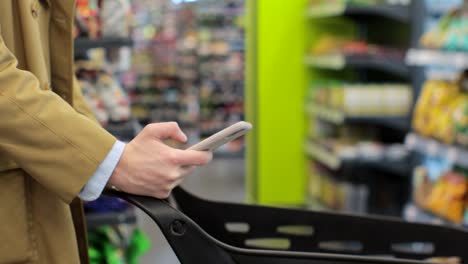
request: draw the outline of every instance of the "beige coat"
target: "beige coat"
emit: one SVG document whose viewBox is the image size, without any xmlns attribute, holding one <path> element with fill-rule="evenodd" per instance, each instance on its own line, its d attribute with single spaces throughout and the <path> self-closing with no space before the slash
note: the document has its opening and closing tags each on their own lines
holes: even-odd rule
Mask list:
<svg viewBox="0 0 468 264">
<path fill-rule="evenodd" d="M 0 263 L 14 263 L 67 264 L 80 263 L 73 219 L 80 228 L 77 232 L 79 240 L 84 238 L 84 231 L 79 223 L 82 219 L 81 209 L 77 203 L 70 207 L 71 203 L 108 153 L 116 139 L 94 122 L 73 76 L 73 49 L 72 30 L 75 0 L 0 0 Z M 82 257 L 82 264 L 87 261 Z"/>
</svg>

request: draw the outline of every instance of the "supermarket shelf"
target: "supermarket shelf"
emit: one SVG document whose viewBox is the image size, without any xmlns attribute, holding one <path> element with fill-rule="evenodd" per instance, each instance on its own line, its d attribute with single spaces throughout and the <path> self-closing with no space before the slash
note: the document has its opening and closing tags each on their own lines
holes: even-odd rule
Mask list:
<svg viewBox="0 0 468 264">
<path fill-rule="evenodd" d="M 434 156 L 446 157 L 461 167 L 468 168 L 468 149 L 459 146 L 453 145 L 448 145 L 440 142 L 436 140 L 419 135 L 415 133 L 409 133 L 405 140 L 405 145 L 410 149 L 419 153 Z"/>
<path fill-rule="evenodd" d="M 229 57 L 230 55 L 229 53 L 221 54 L 212 53 L 210 54 L 199 54 L 199 56 L 201 59 L 202 60 L 219 59 L 224 59 Z"/>
<path fill-rule="evenodd" d="M 215 7 L 207 8 L 209 7 L 206 7 L 196 10 L 196 14 L 199 16 L 222 16 L 235 15 L 239 15 L 243 13 L 244 12 L 242 8 L 221 8 Z"/>
<path fill-rule="evenodd" d="M 408 160 L 391 160 L 387 159 L 373 160 L 357 159 L 355 163 L 364 167 L 364 166 L 391 173 L 402 178 L 408 178 L 412 176 L 413 168 L 412 163 Z"/>
<path fill-rule="evenodd" d="M 321 119 L 324 120 L 328 121 L 334 124 L 341 124 L 345 123 L 346 117 L 346 116 L 342 111 L 323 106 L 316 104 L 311 103 L 307 103 L 306 107 L 306 111 L 308 115 L 312 116 L 316 116 Z"/>
<path fill-rule="evenodd" d="M 404 60 L 391 59 L 378 57 L 369 55 L 355 55 L 333 54 L 327 54 L 323 55 L 310 55 L 306 56 L 305 60 L 305 64 L 309 66 L 318 68 L 334 70 L 341 70 L 347 67 L 362 68 L 371 69 L 375 69 L 386 72 L 396 75 L 404 77 L 409 77 L 410 72 Z"/>
<path fill-rule="evenodd" d="M 307 197 L 306 202 L 306 209 L 313 210 L 323 211 L 327 211 L 332 212 L 337 210 L 332 208 L 331 208 L 318 198 L 310 195 L 310 196 Z"/>
<path fill-rule="evenodd" d="M 179 109 L 182 107 L 180 103 L 176 102 L 137 102 L 133 101 L 132 103 L 131 101 L 131 106 L 137 107 L 141 107 L 153 109 L 159 109 L 172 108 Z"/>
<path fill-rule="evenodd" d="M 342 161 L 340 157 L 334 153 L 326 149 L 322 146 L 314 142 L 310 141 L 305 144 L 305 151 L 307 155 L 308 155 L 317 161 L 325 165 L 329 168 L 333 170 L 337 170 L 341 167 L 342 163 Z"/>
<path fill-rule="evenodd" d="M 90 213 L 86 214 L 86 220 L 88 229 L 93 229 L 104 225 L 108 225 L 131 224 L 135 224 L 137 220 L 135 212 L 132 208 L 122 212 L 95 213 Z"/>
<path fill-rule="evenodd" d="M 337 16 L 345 15 L 346 16 L 376 16 L 385 17 L 399 21 L 404 22 L 410 21 L 410 11 L 408 5 L 390 5 L 386 4 L 378 5 L 370 5 L 366 6 L 362 5 L 347 5 L 344 3 L 339 4 L 328 4 L 315 7 L 312 7 L 307 10 L 307 16 L 310 18 L 321 18 Z"/>
<path fill-rule="evenodd" d="M 309 115 L 313 115 L 323 120 L 339 125 L 344 124 L 363 123 L 380 125 L 397 129 L 403 131 L 408 131 L 410 126 L 408 118 L 403 116 L 352 116 L 346 115 L 343 111 L 334 109 L 328 107 L 315 104 L 308 103 L 306 107 L 306 111 Z"/>
<path fill-rule="evenodd" d="M 75 39 L 74 45 L 75 47 L 75 52 L 83 52 L 89 50 L 87 49 L 100 48 L 116 48 L 126 46 L 132 46 L 134 41 L 130 38 L 126 38 L 108 37 L 110 38 L 95 39 L 83 38 L 79 38 Z"/>
<path fill-rule="evenodd" d="M 442 225 L 448 225 L 456 227 L 467 228 L 464 224 L 457 223 L 438 214 L 419 205 L 415 202 L 414 202 L 407 205 L 404 212 L 404 217 L 407 221 L 414 222 L 421 222 Z"/>
<path fill-rule="evenodd" d="M 412 163 L 408 160 L 392 160 L 384 158 L 380 159 L 370 160 L 372 159 L 358 158 L 348 159 L 340 158 L 338 154 L 333 153 L 322 146 L 314 142 L 309 141 L 306 145 L 305 148 L 306 153 L 317 161 L 325 165 L 331 169 L 336 170 L 340 168 L 344 164 L 352 164 L 356 166 L 371 168 L 391 173 L 395 175 L 403 178 L 407 178 L 411 176 L 413 170 Z"/>
<path fill-rule="evenodd" d="M 453 222 L 453 221 L 442 216 L 428 209 L 426 209 L 416 204 L 414 204 L 418 209 L 419 210 L 426 215 L 429 216 L 433 217 L 434 219 L 438 219 L 441 223 L 446 224 L 458 226 L 461 226 L 461 224 Z"/>
<path fill-rule="evenodd" d="M 454 68 L 459 69 L 463 69 L 468 68 L 468 52 L 452 52 L 436 50 L 422 49 L 410 49 L 407 53 L 406 57 L 406 61 L 408 65 L 419 66 L 437 66 Z"/>
</svg>

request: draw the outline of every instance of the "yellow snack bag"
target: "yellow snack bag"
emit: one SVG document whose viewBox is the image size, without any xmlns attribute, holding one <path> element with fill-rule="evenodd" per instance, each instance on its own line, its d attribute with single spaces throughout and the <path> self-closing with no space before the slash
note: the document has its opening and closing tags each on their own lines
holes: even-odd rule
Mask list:
<svg viewBox="0 0 468 264">
<path fill-rule="evenodd" d="M 413 120 L 413 128 L 420 133 L 427 136 L 435 136 L 448 142 L 452 141 L 450 129 L 451 117 L 446 114 L 449 109 L 447 109 L 451 103 L 459 94 L 459 88 L 456 84 L 443 81 L 431 80 L 425 83 L 421 94 L 416 105 Z M 440 128 L 443 132 L 439 131 Z"/>
</svg>

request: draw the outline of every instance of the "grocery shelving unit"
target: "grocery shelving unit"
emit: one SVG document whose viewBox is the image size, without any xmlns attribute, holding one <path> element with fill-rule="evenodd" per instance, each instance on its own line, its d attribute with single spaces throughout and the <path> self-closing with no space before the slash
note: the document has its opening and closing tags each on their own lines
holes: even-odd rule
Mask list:
<svg viewBox="0 0 468 264">
<path fill-rule="evenodd" d="M 347 114 L 340 110 L 334 109 L 329 107 L 316 104 L 308 103 L 306 107 L 306 113 L 311 117 L 315 117 L 322 120 L 332 123 L 336 125 L 351 124 L 374 124 L 387 127 L 393 128 L 402 131 L 409 131 L 409 121 L 408 117 L 394 116 L 381 116 L 353 115 Z"/>
<path fill-rule="evenodd" d="M 406 138 L 405 143 L 408 148 L 417 152 L 421 154 L 436 156 L 445 157 L 461 167 L 468 168 L 468 150 L 464 147 L 455 145 L 451 145 L 443 143 L 437 140 L 426 137 L 413 132 L 408 134 Z"/>
<path fill-rule="evenodd" d="M 420 135 L 413 132 L 408 134 L 405 141 L 405 145 L 411 150 L 421 156 L 444 157 L 460 168 L 468 169 L 468 148 L 456 145 L 443 143 L 438 140 Z M 444 217 L 433 212 L 429 209 L 423 207 L 415 202 L 410 205 L 424 214 L 426 214 L 421 218 L 433 218 L 443 224 L 456 225 L 462 225 L 458 223 L 455 223 L 451 220 Z M 407 218 L 412 219 L 411 217 L 405 216 Z"/>
<path fill-rule="evenodd" d="M 351 5 L 347 5 L 343 3 L 335 3 L 323 5 L 318 7 L 310 8 L 306 11 L 306 15 L 311 18 L 321 18 L 337 16 L 342 16 L 340 15 L 359 17 L 378 16 L 385 17 L 393 19 L 404 22 L 408 22 L 411 18 L 408 6 L 402 5 L 395 5 L 383 4 L 375 6 L 367 6 Z"/>
<path fill-rule="evenodd" d="M 384 60 L 379 57 L 337 54 L 319 55 L 304 55 L 309 50 L 308 43 L 317 39 L 317 33 L 322 33 L 327 29 L 321 25 L 334 26 L 331 31 L 338 32 L 336 25 L 342 25 L 343 20 L 351 20 L 362 24 L 369 18 L 375 26 L 379 26 L 384 23 L 392 22 L 391 30 L 379 32 L 386 37 L 400 32 L 392 24 L 405 25 L 402 35 L 408 33 L 405 48 L 415 47 L 423 25 L 416 23 L 422 15 L 418 11 L 423 1 L 413 1 L 407 6 L 402 5 L 354 6 L 346 5 L 338 6 L 328 3 L 321 9 L 304 8 L 310 3 L 306 0 L 283 1 L 277 0 L 265 0 L 261 1 L 248 1 L 247 56 L 247 87 L 246 92 L 247 120 L 254 122 L 255 128 L 249 137 L 248 162 L 248 200 L 266 204 L 289 205 L 303 205 L 307 203 L 307 196 L 304 190 L 307 180 L 308 157 L 307 150 L 316 138 L 303 142 L 307 135 L 307 124 L 304 118 L 307 112 L 317 112 L 309 106 L 304 106 L 304 100 L 307 95 L 306 89 L 311 79 L 320 79 L 322 73 L 329 78 L 336 79 L 339 72 L 347 76 L 350 69 L 360 70 L 354 77 L 361 78 L 359 82 L 366 82 L 367 72 L 390 76 L 400 83 L 404 81 L 413 84 L 422 84 L 422 74 L 415 78 L 417 70 L 406 65 L 403 55 L 400 59 Z M 339 111 L 321 108 L 315 115 L 329 125 L 339 126 L 358 123 L 382 128 L 384 132 L 391 134 L 394 130 L 399 136 L 398 142 L 403 142 L 405 134 L 410 130 L 411 116 L 397 117 L 385 117 L 381 116 L 363 117 L 348 116 Z M 364 25 L 356 28 L 346 28 L 345 32 L 339 31 L 341 37 L 351 32 L 365 36 L 370 33 L 367 29 L 376 29 Z M 389 177 L 409 187 L 410 174 L 407 169 L 403 177 Z M 324 155 L 334 168 L 337 164 L 336 157 Z M 373 169 L 371 164 L 361 164 L 357 161 L 352 161 L 357 166 Z M 368 81 L 380 83 L 383 78 L 372 76 Z M 389 175 L 393 165 L 379 171 Z M 284 48 L 284 39 L 288 40 L 288 49 Z M 318 26 L 313 24 L 317 21 L 326 22 Z M 283 184 L 286 176 L 289 184 Z M 321 154 L 330 154 L 322 150 Z M 399 47 L 399 43 L 391 43 Z"/>
<path fill-rule="evenodd" d="M 305 11 L 307 19 L 320 22 L 326 19 L 334 19 L 338 17 L 345 17 L 357 23 L 357 35 L 365 39 L 374 36 L 368 31 L 372 29 L 366 24 L 367 20 L 376 22 L 382 20 L 382 24 L 392 20 L 411 29 L 407 39 L 406 47 L 411 47 L 420 31 L 414 27 L 416 18 L 414 13 L 420 5 L 413 0 L 409 5 L 394 4 L 358 5 L 346 4 L 344 0 L 341 4 L 328 4 L 309 8 Z M 376 78 L 381 81 L 382 76 L 388 76 L 389 80 L 395 79 L 400 81 L 404 80 L 413 84 L 417 82 L 413 78 L 415 70 L 408 66 L 404 58 L 390 57 L 384 57 L 368 54 L 364 55 L 346 54 L 307 55 L 304 59 L 305 66 L 318 70 L 320 75 L 320 71 L 341 71 L 352 69 L 356 71 L 360 82 L 367 82 L 370 72 L 380 72 L 384 74 Z M 305 152 L 312 160 L 326 166 L 337 174 L 352 172 L 356 174 L 362 173 L 367 176 L 368 171 L 378 171 L 377 175 L 382 176 L 396 175 L 400 182 L 401 188 L 408 191 L 403 196 L 409 196 L 410 177 L 413 167 L 412 157 L 410 156 L 402 160 L 354 158 L 342 158 L 337 154 L 331 152 L 313 139 L 309 139 L 305 144 Z M 357 115 L 349 115 L 342 111 L 308 102 L 305 109 L 309 117 L 321 122 L 326 122 L 339 126 L 360 124 L 387 128 L 391 129 L 400 136 L 400 142 L 404 140 L 404 134 L 410 130 L 410 124 L 411 116 L 395 116 L 373 115 L 369 116 Z M 368 186 L 376 186 L 376 179 L 369 179 Z M 370 189 L 371 193 L 377 191 Z M 376 197 L 372 193 L 370 197 Z"/>
<path fill-rule="evenodd" d="M 366 167 L 371 168 L 376 170 L 388 172 L 396 176 L 406 179 L 408 179 L 411 173 L 413 168 L 411 163 L 406 160 L 393 160 L 386 158 L 371 159 L 361 158 L 350 158 L 342 157 L 338 154 L 334 153 L 317 143 L 312 141 L 308 141 L 305 145 L 304 149 L 307 155 L 325 165 L 332 170 L 337 170 L 344 166 L 351 165 Z"/>
<path fill-rule="evenodd" d="M 309 140 L 309 141 L 305 143 L 305 147 L 304 148 L 307 155 L 308 155 L 314 159 L 325 165 L 329 168 L 335 170 L 339 169 L 341 167 L 342 163 L 342 159 L 338 155 L 327 149 L 323 147 L 319 144 L 315 142 Z"/>
<path fill-rule="evenodd" d="M 194 12 L 196 19 L 196 26 L 195 30 L 200 35 L 196 54 L 198 58 L 197 68 L 198 74 L 199 100 L 200 112 L 199 117 L 200 135 L 202 139 L 207 137 L 227 126 L 244 119 L 244 89 L 245 85 L 244 78 L 244 29 L 235 22 L 244 13 L 244 0 L 219 1 L 202 0 L 194 4 Z M 244 147 L 243 138 L 225 145 L 216 151 L 217 157 L 242 157 L 244 153 Z M 242 61 L 242 67 L 234 67 L 230 61 L 238 60 Z"/>
<path fill-rule="evenodd" d="M 411 75 L 413 79 L 415 98 L 420 94 L 421 86 L 426 79 L 431 79 L 454 80 L 456 75 L 455 72 L 460 72 L 468 68 L 468 52 L 464 51 L 455 51 L 421 48 L 419 44 L 419 39 L 422 35 L 425 25 L 424 21 L 429 16 L 434 16 L 438 17 L 450 11 L 449 9 L 444 10 L 432 9 L 424 3 L 426 1 L 413 1 L 418 3 L 418 7 L 413 13 L 416 18 L 413 26 L 417 31 L 412 42 L 412 48 L 408 50 L 405 61 L 410 67 Z M 459 168 L 464 169 L 468 169 L 468 148 L 455 144 L 449 144 L 428 136 L 419 134 L 415 131 L 408 133 L 405 139 L 405 144 L 407 148 L 413 151 L 418 158 L 425 157 L 442 158 Z M 409 206 L 411 209 L 405 211 L 405 218 L 414 221 L 436 222 L 440 224 L 457 225 L 461 225 L 425 208 L 414 199 Z M 453 72 L 453 74 L 448 74 L 448 72 Z"/>
<path fill-rule="evenodd" d="M 306 56 L 305 60 L 305 64 L 312 67 L 335 70 L 342 70 L 348 67 L 366 69 L 374 69 L 393 74 L 405 78 L 409 78 L 409 69 L 406 64 L 404 60 L 398 60 L 394 59 L 390 60 L 386 60 L 378 58 L 372 56 L 354 55 L 332 54 L 328 55 L 316 55 L 314 56 L 310 55 Z"/>
<path fill-rule="evenodd" d="M 74 43 L 75 53 L 81 53 L 94 48 L 108 48 L 106 49 L 115 48 L 129 46 L 129 47 L 133 45 L 133 40 L 130 38 L 108 37 L 97 39 L 82 38 L 84 37 L 75 39 Z"/>
<path fill-rule="evenodd" d="M 411 203 L 406 206 L 404 213 L 404 216 L 405 220 L 412 222 L 417 222 L 430 223 L 438 225 L 448 225 L 458 227 L 460 227 L 460 224 L 456 224 L 449 220 L 436 215 L 432 212 L 421 207 L 413 203 Z"/>
<path fill-rule="evenodd" d="M 406 59 L 407 64 L 414 66 L 425 66 L 430 65 L 443 67 L 447 67 L 459 69 L 463 69 L 468 68 L 468 53 L 464 52 L 448 51 L 435 50 L 427 49 L 420 49 L 416 48 L 414 49 L 410 49 L 407 54 Z"/>
</svg>

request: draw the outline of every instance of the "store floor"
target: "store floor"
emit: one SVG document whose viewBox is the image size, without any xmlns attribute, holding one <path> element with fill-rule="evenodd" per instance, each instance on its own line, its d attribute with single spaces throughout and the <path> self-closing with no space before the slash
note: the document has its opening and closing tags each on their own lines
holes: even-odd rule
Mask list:
<svg viewBox="0 0 468 264">
<path fill-rule="evenodd" d="M 230 201 L 238 202 L 243 201 L 244 197 L 245 164 L 243 159 L 215 159 L 211 164 L 203 168 L 200 168 L 184 182 L 183 187 L 192 193 L 204 198 L 215 200 Z M 149 236 L 152 241 L 152 251 L 141 258 L 141 264 L 155 264 L 159 263 L 170 264 L 176 264 L 180 263 L 177 259 L 164 238 L 159 229 L 152 221 L 152 220 L 141 212 L 138 215 L 139 227 Z"/>
</svg>

